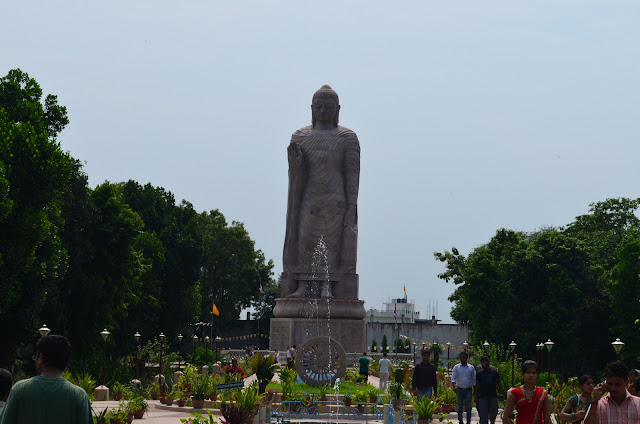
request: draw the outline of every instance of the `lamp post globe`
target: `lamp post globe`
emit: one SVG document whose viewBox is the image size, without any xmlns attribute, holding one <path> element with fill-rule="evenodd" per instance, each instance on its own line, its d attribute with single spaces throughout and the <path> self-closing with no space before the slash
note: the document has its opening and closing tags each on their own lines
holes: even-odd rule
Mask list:
<svg viewBox="0 0 640 424">
<path fill-rule="evenodd" d="M 45 337 L 49 334 L 51 330 L 45 325 L 47 324 L 43 324 L 41 328 L 38 329 L 38 331 L 41 337 Z"/>
<path fill-rule="evenodd" d="M 623 347 L 624 347 L 624 343 L 619 339 L 621 338 L 616 338 L 616 340 L 610 344 L 613 346 L 616 354 L 616 360 L 620 361 L 620 353 Z"/>
</svg>

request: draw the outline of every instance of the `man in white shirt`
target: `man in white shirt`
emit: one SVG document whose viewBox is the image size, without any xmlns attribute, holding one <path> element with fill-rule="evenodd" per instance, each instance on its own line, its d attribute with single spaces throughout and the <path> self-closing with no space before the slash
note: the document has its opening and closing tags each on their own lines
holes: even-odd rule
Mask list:
<svg viewBox="0 0 640 424">
<path fill-rule="evenodd" d="M 463 424 L 463 405 L 466 406 L 467 424 L 471 424 L 471 416 L 473 389 L 476 383 L 476 372 L 474 367 L 467 363 L 468 355 L 466 352 L 461 352 L 459 356 L 460 363 L 455 365 L 452 372 L 452 382 L 453 388 L 457 395 L 457 410 L 459 423 Z"/>
<path fill-rule="evenodd" d="M 387 352 L 383 352 L 383 358 L 379 362 L 379 367 L 378 371 L 379 379 L 379 388 L 384 391 L 387 387 L 387 385 L 389 378 L 389 368 L 391 364 L 389 359 L 387 357 Z"/>
</svg>

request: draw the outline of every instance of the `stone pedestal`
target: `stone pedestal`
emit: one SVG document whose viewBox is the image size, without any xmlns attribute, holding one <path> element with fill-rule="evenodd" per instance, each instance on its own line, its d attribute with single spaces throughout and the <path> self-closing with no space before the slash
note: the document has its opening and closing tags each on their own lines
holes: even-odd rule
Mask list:
<svg viewBox="0 0 640 424">
<path fill-rule="evenodd" d="M 203 365 L 201 371 L 202 375 L 207 375 L 208 373 L 209 368 L 208 365 Z"/>
<path fill-rule="evenodd" d="M 270 350 L 274 350 L 285 351 L 288 346 L 295 346 L 300 347 L 307 340 L 319 336 L 328 336 L 338 341 L 347 353 L 361 353 L 367 351 L 366 340 L 366 322 L 362 319 L 346 319 L 342 318 L 334 319 L 326 319 L 326 317 L 321 319 L 311 318 L 272 318 L 270 328 Z"/>
<path fill-rule="evenodd" d="M 109 400 L 109 389 L 107 386 L 101 385 L 94 389 L 94 396 L 96 401 L 105 401 Z"/>
</svg>

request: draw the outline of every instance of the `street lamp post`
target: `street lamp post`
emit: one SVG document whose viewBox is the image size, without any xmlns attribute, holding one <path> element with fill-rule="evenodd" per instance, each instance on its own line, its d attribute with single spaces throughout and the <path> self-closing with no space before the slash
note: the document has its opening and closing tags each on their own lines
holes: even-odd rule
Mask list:
<svg viewBox="0 0 640 424">
<path fill-rule="evenodd" d="M 163 368 L 162 370 L 163 364 L 163 344 L 165 339 L 165 335 L 161 332 L 159 336 L 160 340 L 160 355 L 159 372 L 160 376 L 163 376 Z M 161 383 L 161 381 L 162 377 L 159 378 L 159 383 Z"/>
<path fill-rule="evenodd" d="M 464 348 L 464 351 L 467 352 L 469 344 L 466 340 L 463 344 Z"/>
<path fill-rule="evenodd" d="M 486 354 L 490 345 L 486 339 L 485 342 L 483 344 L 484 350 Z"/>
<path fill-rule="evenodd" d="M 620 338 L 616 338 L 616 340 L 615 341 L 611 343 L 615 351 L 616 355 L 616 360 L 620 361 L 620 354 L 622 347 L 623 349 L 624 344 L 625 343 L 621 342 Z"/>
<path fill-rule="evenodd" d="M 446 343 L 447 349 L 447 373 L 450 374 L 450 347 L 453 345 L 449 342 Z"/>
<path fill-rule="evenodd" d="M 136 371 L 136 379 L 139 379 L 139 340 L 141 336 L 138 331 L 134 335 L 134 336 L 136 343 L 136 359 L 135 363 Z"/>
<path fill-rule="evenodd" d="M 102 385 L 104 388 L 105 372 L 106 350 L 106 343 L 107 339 L 110 334 L 106 329 L 99 333 L 101 334 L 103 341 L 103 347 L 102 368 Z"/>
<path fill-rule="evenodd" d="M 215 362 L 218 362 L 219 360 L 219 353 L 220 347 L 221 337 L 217 336 L 215 338 Z"/>
<path fill-rule="evenodd" d="M 194 334 L 193 339 L 193 365 L 195 366 L 197 365 L 196 356 L 196 345 L 198 340 L 198 336 Z"/>
<path fill-rule="evenodd" d="M 181 371 L 181 344 L 183 337 L 180 333 L 177 337 L 179 342 L 179 354 L 178 358 L 179 364 L 179 370 L 177 371 Z"/>
<path fill-rule="evenodd" d="M 511 387 L 514 387 L 514 377 L 515 367 L 514 369 L 515 361 L 515 348 L 517 345 L 513 340 L 509 345 L 511 349 L 512 357 L 512 364 L 511 383 Z"/>
<path fill-rule="evenodd" d="M 51 330 L 45 325 L 47 324 L 43 324 L 43 325 L 38 331 L 41 337 L 45 337 L 49 334 Z"/>
<path fill-rule="evenodd" d="M 208 336 L 206 336 L 204 340 L 206 344 L 205 345 L 206 350 L 205 361 L 205 365 L 208 365 L 208 352 L 210 344 L 210 337 Z"/>
<path fill-rule="evenodd" d="M 544 345 L 542 342 L 538 342 L 540 343 L 536 344 L 537 354 L 537 360 L 539 368 L 541 369 L 542 365 L 542 358 L 543 360 L 542 351 L 543 347 L 544 349 Z"/>
<path fill-rule="evenodd" d="M 416 353 L 417 345 L 414 341 L 413 344 L 413 356 L 414 366 L 416 363 Z"/>
<path fill-rule="evenodd" d="M 548 341 L 544 343 L 544 346 L 546 346 L 548 353 L 548 376 L 547 381 L 550 382 L 550 374 L 551 354 L 551 350 L 554 344 L 549 338 Z"/>
</svg>

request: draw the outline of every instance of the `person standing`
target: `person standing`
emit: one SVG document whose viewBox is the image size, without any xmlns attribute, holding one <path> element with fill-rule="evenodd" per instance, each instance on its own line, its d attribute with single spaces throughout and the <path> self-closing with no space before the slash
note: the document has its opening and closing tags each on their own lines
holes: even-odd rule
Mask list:
<svg viewBox="0 0 640 424">
<path fill-rule="evenodd" d="M 387 388 L 387 384 L 389 379 L 389 372 L 391 364 L 390 360 L 387 357 L 387 353 L 383 351 L 383 358 L 379 362 L 378 374 L 379 376 L 379 389 L 384 390 Z"/>
<path fill-rule="evenodd" d="M 35 365 L 39 375 L 26 380 L 19 381 L 13 387 L 7 401 L 0 423 L 5 424 L 59 423 L 80 424 L 92 424 L 93 420 L 89 398 L 83 389 L 72 384 L 61 376 L 68 363 L 71 352 L 71 345 L 65 337 L 57 335 L 50 335 L 38 340 L 36 347 Z"/>
<path fill-rule="evenodd" d="M 359 359 L 358 358 L 359 366 L 359 373 L 360 375 L 368 378 L 369 372 L 369 367 L 371 360 L 366 356 L 366 352 L 365 351 Z"/>
<path fill-rule="evenodd" d="M 456 393 L 457 397 L 457 411 L 460 424 L 463 424 L 463 404 L 466 408 L 467 424 L 471 424 L 472 401 L 473 389 L 476 383 L 476 372 L 474 367 L 467 363 L 468 356 L 467 352 L 461 352 L 459 355 L 460 363 L 455 365 L 452 372 L 452 380 L 453 389 Z"/>
<path fill-rule="evenodd" d="M 412 393 L 420 399 L 424 396 L 431 398 L 432 396 L 437 395 L 437 382 L 436 369 L 435 365 L 430 362 L 430 352 L 427 348 L 423 348 L 421 354 L 422 362 L 418 364 L 414 367 L 412 379 Z"/>
<path fill-rule="evenodd" d="M 0 368 L 0 418 L 1 418 L 3 411 L 13 383 L 13 379 L 11 373 L 7 370 L 3 368 Z"/>
<path fill-rule="evenodd" d="M 495 368 L 490 366 L 490 360 L 488 355 L 484 355 L 481 359 L 481 365 L 476 371 L 476 380 L 475 401 L 479 416 L 479 424 L 495 423 L 498 411 L 498 399 L 503 400 L 503 388 L 499 373 Z"/>
<path fill-rule="evenodd" d="M 509 390 L 502 420 L 504 424 L 513 424 L 511 416 L 514 410 L 517 410 L 516 424 L 551 424 L 551 418 L 552 408 L 547 391 L 535 385 L 538 375 L 538 366 L 536 362 L 531 360 L 527 360 L 522 363 L 522 385 Z"/>
<path fill-rule="evenodd" d="M 581 390 L 581 394 L 571 396 L 565 405 L 560 415 L 560 419 L 566 423 L 581 422 L 590 406 L 592 399 L 592 395 L 594 388 L 594 379 L 589 375 L 583 375 L 578 380 L 579 386 Z"/>
<path fill-rule="evenodd" d="M 636 424 L 640 423 L 640 397 L 633 396 L 627 390 L 627 367 L 620 361 L 615 361 L 608 364 L 605 368 L 605 380 L 597 385 L 593 392 L 593 397 L 588 411 L 583 423 L 588 424 Z M 602 396 L 606 391 L 610 393 L 606 396 Z"/>
</svg>

